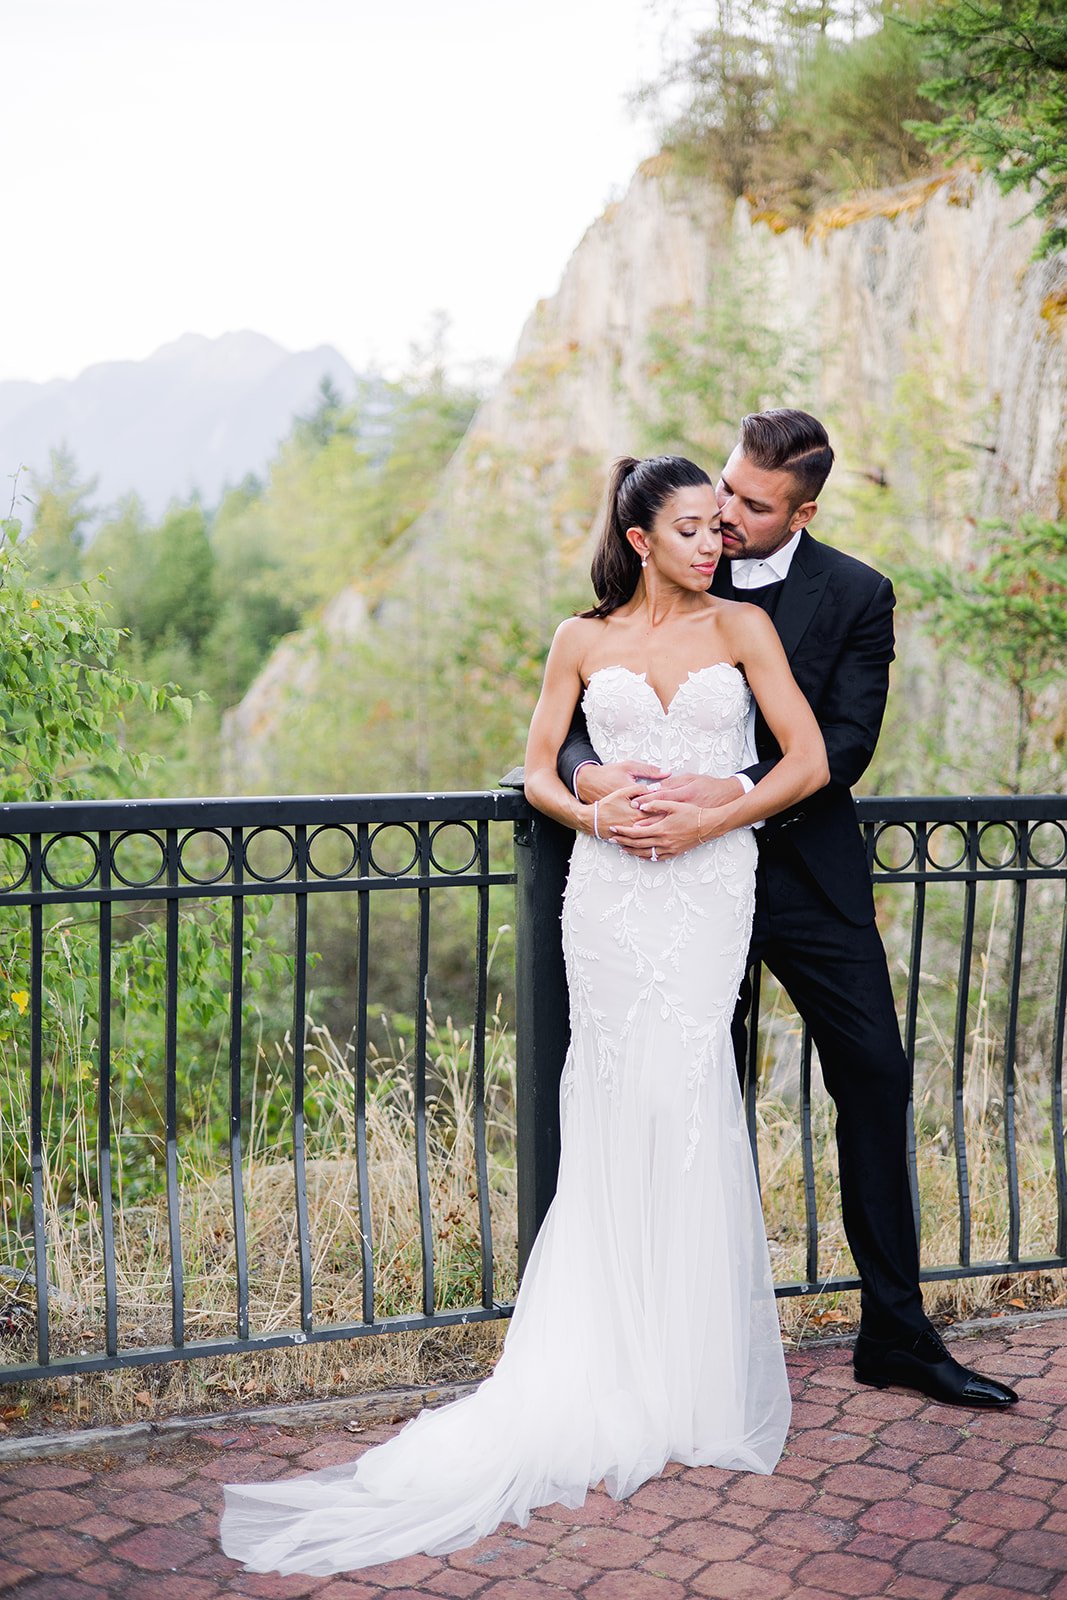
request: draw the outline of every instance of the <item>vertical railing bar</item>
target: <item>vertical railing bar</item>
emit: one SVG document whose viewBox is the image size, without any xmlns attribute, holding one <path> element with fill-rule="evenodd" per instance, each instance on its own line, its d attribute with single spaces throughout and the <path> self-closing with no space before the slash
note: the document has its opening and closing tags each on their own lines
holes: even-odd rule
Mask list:
<svg viewBox="0 0 1067 1600">
<path fill-rule="evenodd" d="M 369 944 L 369 924 L 371 896 L 368 890 L 358 890 L 357 1001 L 355 1036 L 355 1129 L 362 1282 L 362 1318 L 367 1325 L 374 1321 L 374 1282 L 373 1231 L 368 1170 L 366 1108 L 368 1034 Z M 357 829 L 358 875 L 362 880 L 370 876 L 368 824 L 359 824 Z"/>
<path fill-rule="evenodd" d="M 972 876 L 964 885 L 964 916 L 961 930 L 953 1056 L 953 1138 L 959 1207 L 959 1265 L 969 1265 L 971 1258 L 971 1217 L 964 1103 L 964 1074 L 967 1051 L 969 994 L 976 904 L 976 882 Z M 975 823 L 967 823 L 966 859 L 971 873 L 977 869 L 977 831 Z"/>
<path fill-rule="evenodd" d="M 434 1279 L 433 1236 L 427 1153 L 427 1031 L 430 895 L 429 888 L 419 888 L 418 893 L 418 970 L 415 1025 L 415 1126 L 416 1170 L 419 1206 L 422 1259 L 423 1311 L 428 1317 L 434 1312 Z M 427 822 L 418 822 L 418 851 L 420 876 L 427 876 L 430 870 L 429 853 L 429 828 Z"/>
<path fill-rule="evenodd" d="M 921 1210 L 918 1178 L 914 1099 L 919 986 L 925 924 L 926 882 L 918 880 L 914 887 L 908 987 L 905 1023 L 905 1052 L 911 1069 L 906 1119 L 906 1155 L 915 1233 L 921 1248 Z M 926 860 L 926 823 L 919 821 L 916 832 L 916 865 Z"/>
<path fill-rule="evenodd" d="M 475 1154 L 481 1259 L 482 1303 L 487 1310 L 493 1305 L 494 1261 L 487 1161 L 486 1133 L 485 1076 L 489 938 L 489 886 L 483 882 L 477 889 L 478 900 L 476 942 L 476 964 L 477 984 L 472 1048 Z M 488 821 L 481 820 L 477 828 L 478 873 L 485 875 L 490 869 Z"/>
<path fill-rule="evenodd" d="M 114 1201 L 111 1150 L 111 1101 L 112 909 L 109 893 L 111 886 L 111 834 L 104 830 L 99 836 L 99 863 L 101 898 L 99 907 L 98 988 L 99 1023 L 98 1050 L 97 1173 L 102 1235 L 105 1303 L 105 1347 L 107 1355 L 115 1357 L 118 1349 L 116 1265 L 114 1227 Z"/>
<path fill-rule="evenodd" d="M 250 1330 L 249 1293 L 245 1203 L 243 1185 L 243 1129 L 242 1086 L 244 957 L 244 923 L 245 901 L 243 894 L 235 894 L 231 901 L 229 1056 L 229 1157 L 231 1200 L 234 1228 L 234 1250 L 237 1297 L 237 1338 L 248 1339 Z M 236 824 L 231 830 L 231 881 L 239 887 L 244 881 L 244 828 Z"/>
<path fill-rule="evenodd" d="M 744 1094 L 744 1106 L 747 1129 L 754 1165 L 757 1187 L 761 1189 L 761 1179 L 758 1146 L 757 1104 L 758 1096 L 759 1028 L 762 964 L 757 962 L 751 970 L 751 1000 L 747 1022 Z"/>
<path fill-rule="evenodd" d="M 1011 970 L 1008 1013 L 1005 1030 L 1003 1073 L 1003 1120 L 1008 1191 L 1009 1225 L 1008 1260 L 1018 1261 L 1020 1242 L 1020 1205 L 1016 1132 L 1016 1073 L 1017 1037 L 1022 958 L 1027 902 L 1027 882 L 1023 879 L 1016 879 L 1014 887 L 1014 909 Z M 1020 820 L 1017 843 L 1019 865 L 1025 865 L 1029 841 L 1028 823 Z"/>
<path fill-rule="evenodd" d="M 293 1146 L 295 1199 L 300 1267 L 300 1316 L 302 1332 L 309 1334 L 312 1328 L 312 1277 L 306 1180 L 305 1113 L 305 1058 L 307 947 L 307 894 L 305 890 L 294 893 L 295 956 L 293 1030 L 292 1036 L 294 1059 Z M 298 882 L 307 883 L 307 824 L 297 824 L 295 829 L 296 875 Z"/>
<path fill-rule="evenodd" d="M 561 1151 L 561 1084 L 570 1042 L 566 965 L 561 938 L 556 935 L 574 833 L 530 808 L 514 825 L 515 901 L 515 1097 L 518 1258 L 521 1277 L 556 1190 Z"/>
<path fill-rule="evenodd" d="M 31 957 L 30 962 L 30 1123 L 31 1172 L 38 1363 L 46 1366 L 50 1359 L 48 1266 L 44 1203 L 43 1113 L 43 1004 L 44 982 L 43 949 L 43 905 L 38 901 L 30 906 Z M 41 835 L 35 832 L 30 839 L 31 891 L 38 896 L 42 891 L 43 857 Z"/>
<path fill-rule="evenodd" d="M 811 1118 L 811 1085 L 812 1045 L 809 1029 L 805 1023 L 802 1032 L 801 1082 L 801 1138 L 806 1230 L 806 1280 L 813 1284 L 818 1282 L 818 1221 Z"/>
<path fill-rule="evenodd" d="M 1061 1258 L 1067 1256 L 1067 1152 L 1065 1146 L 1063 1087 L 1065 1036 L 1067 1029 L 1067 882 L 1065 882 L 1061 935 L 1050 1087 L 1052 1140 L 1057 1192 L 1057 1237 L 1056 1252 Z"/>
<path fill-rule="evenodd" d="M 184 1293 L 179 1188 L 177 1158 L 177 1035 L 179 907 L 177 895 L 167 897 L 165 927 L 165 1017 L 164 1060 L 166 1081 L 165 1096 L 165 1167 L 172 1298 L 172 1338 L 174 1346 L 180 1348 L 184 1343 Z M 177 887 L 179 879 L 177 828 L 167 828 L 166 833 L 167 882 L 171 888 Z"/>
</svg>

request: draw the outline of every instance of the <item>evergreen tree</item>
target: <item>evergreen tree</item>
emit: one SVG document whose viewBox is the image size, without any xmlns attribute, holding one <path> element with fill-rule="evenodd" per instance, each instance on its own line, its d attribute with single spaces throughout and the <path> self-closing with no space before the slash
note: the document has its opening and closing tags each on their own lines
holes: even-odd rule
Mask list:
<svg viewBox="0 0 1067 1600">
<path fill-rule="evenodd" d="M 1015 793 L 1022 787 L 1040 696 L 1055 683 L 1062 683 L 1067 641 L 1067 522 L 1047 522 L 1024 517 L 1016 529 L 1005 524 L 992 525 L 995 537 L 981 562 L 970 562 L 963 571 L 951 564 L 907 569 L 902 580 L 928 608 L 925 625 L 948 655 L 961 655 L 984 675 L 1007 686 L 1014 705 L 1015 723 L 1006 786 Z"/>
<path fill-rule="evenodd" d="M 65 444 L 50 452 L 50 468 L 47 477 L 32 477 L 30 498 L 35 506 L 31 550 L 35 580 L 47 587 L 69 587 L 81 578 L 88 525 L 94 513 L 87 503 L 97 486 L 97 480 L 80 480 L 75 457 Z"/>
<path fill-rule="evenodd" d="M 351 408 L 346 408 L 343 398 L 328 374 L 324 374 L 320 381 L 316 402 L 312 410 L 297 417 L 294 430 L 303 441 L 320 448 L 325 447 L 336 433 L 350 431 L 352 422 Z"/>
<path fill-rule="evenodd" d="M 137 495 L 131 493 L 120 502 L 115 514 L 102 525 L 86 557 L 86 567 L 108 585 L 105 603 L 111 623 L 124 630 L 136 628 L 151 579 L 150 566 L 146 559 L 150 527 L 143 504 Z"/>
<path fill-rule="evenodd" d="M 1045 220 L 1045 230 L 1035 253 L 1043 257 L 1067 247 L 1067 13 L 1061 0 L 946 0 L 909 24 L 924 43 L 927 62 L 936 75 L 923 85 L 923 93 L 947 113 L 940 123 L 915 122 L 914 132 L 939 153 L 973 158 L 991 172 L 1003 192 L 1030 188 L 1038 194 L 1033 213 Z"/>
<path fill-rule="evenodd" d="M 778 79 L 775 45 L 764 25 L 764 9 L 759 0 L 717 0 L 711 24 L 695 33 L 689 52 L 646 92 L 645 98 L 675 100 L 680 88 L 684 102 L 665 131 L 665 142 L 688 164 L 706 171 L 735 198 L 746 192 L 774 126 Z"/>
<path fill-rule="evenodd" d="M 924 110 L 917 90 L 921 74 L 919 41 L 896 26 L 899 0 L 717 0 L 710 24 L 695 34 L 687 54 L 640 98 L 668 105 L 663 140 L 685 169 L 704 172 L 734 196 L 744 196 L 767 218 L 787 225 L 801 219 L 833 193 L 902 181 L 927 164 L 923 146 L 905 124 Z"/>
<path fill-rule="evenodd" d="M 142 556 L 145 579 L 136 627 L 149 650 L 165 642 L 184 644 L 194 654 L 200 649 L 217 617 L 218 603 L 214 578 L 215 561 L 203 508 L 196 503 L 173 507 L 145 541 Z"/>
</svg>

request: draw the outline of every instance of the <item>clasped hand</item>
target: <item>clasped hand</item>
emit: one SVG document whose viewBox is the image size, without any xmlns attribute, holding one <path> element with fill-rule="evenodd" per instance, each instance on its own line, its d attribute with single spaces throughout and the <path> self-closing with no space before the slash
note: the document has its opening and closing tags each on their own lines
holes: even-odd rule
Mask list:
<svg viewBox="0 0 1067 1600">
<path fill-rule="evenodd" d="M 691 774 L 670 775 L 642 762 L 583 766 L 577 782 L 583 801 L 598 800 L 598 830 L 602 838 L 611 839 L 630 854 L 648 859 L 664 860 L 681 854 L 730 830 L 730 804 L 741 796 L 744 788 L 736 778 L 721 779 Z"/>
</svg>

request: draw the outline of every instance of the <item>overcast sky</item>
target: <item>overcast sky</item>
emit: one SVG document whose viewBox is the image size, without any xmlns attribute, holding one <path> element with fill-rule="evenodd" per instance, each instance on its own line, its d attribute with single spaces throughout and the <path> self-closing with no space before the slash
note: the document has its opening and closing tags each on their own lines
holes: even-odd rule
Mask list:
<svg viewBox="0 0 1067 1600">
<path fill-rule="evenodd" d="M 552 293 L 580 235 L 655 145 L 652 127 L 627 109 L 626 96 L 660 61 L 663 8 L 651 0 L 0 0 L 4 67 L 0 186 L 5 226 L 0 247 L 0 379 L 70 377 L 94 361 L 142 357 L 181 333 L 256 329 L 294 350 L 331 342 L 356 366 L 396 370 L 439 308 L 450 314 L 455 360 L 506 360 L 537 297 Z"/>
</svg>

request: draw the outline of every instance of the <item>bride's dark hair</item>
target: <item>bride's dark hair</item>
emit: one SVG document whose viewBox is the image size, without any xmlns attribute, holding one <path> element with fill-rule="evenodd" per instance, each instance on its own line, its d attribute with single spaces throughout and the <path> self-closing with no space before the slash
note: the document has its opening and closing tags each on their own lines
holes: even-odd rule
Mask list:
<svg viewBox="0 0 1067 1600">
<path fill-rule="evenodd" d="M 629 600 L 634 593 L 641 571 L 641 559 L 626 538 L 626 530 L 633 526 L 649 532 L 662 505 L 678 488 L 711 485 L 709 474 L 686 458 L 665 455 L 641 460 L 626 456 L 614 462 L 609 478 L 602 524 L 591 568 L 591 577 L 598 604 L 580 615 L 603 619 Z"/>
</svg>

